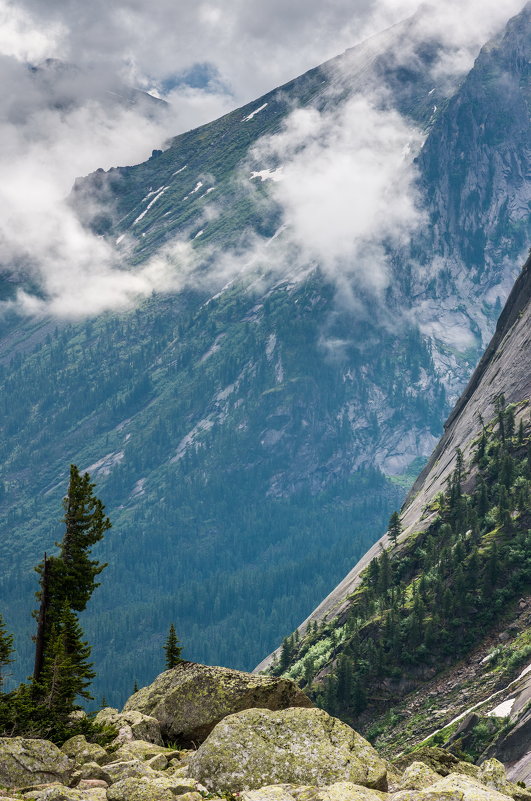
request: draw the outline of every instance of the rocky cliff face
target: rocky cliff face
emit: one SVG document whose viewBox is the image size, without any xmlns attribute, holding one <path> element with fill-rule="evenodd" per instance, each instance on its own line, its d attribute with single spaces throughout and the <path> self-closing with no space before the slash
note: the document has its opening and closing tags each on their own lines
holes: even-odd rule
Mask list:
<svg viewBox="0 0 531 801">
<path fill-rule="evenodd" d="M 465 751 L 475 757 L 485 754 L 501 756 L 514 779 L 525 780 L 529 775 L 528 713 L 525 700 L 528 696 L 530 645 L 529 641 L 530 577 L 528 572 L 513 597 L 509 590 L 501 602 L 503 614 L 494 620 L 463 650 L 460 642 L 454 641 L 454 658 L 449 651 L 437 665 L 421 657 L 405 671 L 398 670 L 399 659 L 389 655 L 389 667 L 395 666 L 402 677 L 398 680 L 384 671 L 359 721 L 377 737 L 381 746 L 391 752 L 424 739 Z M 440 520 L 443 498 L 447 498 L 462 463 L 467 467 L 461 478 L 463 490 L 470 494 L 477 485 L 484 486 L 484 475 L 480 451 L 487 421 L 500 418 L 500 397 L 509 405 L 511 419 L 520 430 L 520 450 L 524 472 L 520 483 L 525 486 L 529 460 L 525 458 L 525 431 L 529 440 L 529 407 L 531 392 L 531 259 L 527 260 L 499 319 L 496 332 L 463 394 L 448 419 L 443 435 L 429 462 L 413 486 L 400 513 L 403 529 L 396 544 L 385 534 L 300 627 L 294 658 L 304 662 L 308 649 L 299 642 L 322 643 L 321 652 L 328 654 L 319 664 L 319 675 L 324 682 L 331 666 L 336 665 L 353 647 L 345 630 L 371 580 L 371 565 L 388 555 L 392 572 L 394 563 L 407 573 L 417 553 L 426 547 Z M 483 547 L 501 534 L 510 542 L 525 533 L 529 524 L 529 495 L 525 496 L 512 516 L 508 531 L 493 518 L 482 524 L 469 517 L 467 537 L 489 530 Z M 407 591 L 414 598 L 417 586 L 427 586 L 436 573 L 418 573 Z M 460 548 L 464 566 L 468 557 L 466 548 L 476 547 L 466 539 L 451 548 Z M 357 625 L 372 627 L 369 637 L 392 636 L 392 628 L 386 635 L 362 619 Z M 256 670 L 267 669 L 281 655 L 280 650 L 260 664 Z M 520 568 L 530 555 L 525 548 L 516 563 Z M 287 675 L 295 675 L 297 668 L 288 658 Z M 444 535 L 435 547 L 445 550 Z M 469 632 L 462 629 L 461 639 L 468 639 Z M 479 577 L 482 568 L 477 561 L 475 569 Z M 453 572 L 461 570 L 462 564 L 454 564 Z M 486 596 L 483 603 L 496 605 Z M 394 627 L 406 625 L 396 619 Z M 469 588 L 474 594 L 485 590 Z M 461 624 L 466 628 L 466 612 Z"/>
</svg>

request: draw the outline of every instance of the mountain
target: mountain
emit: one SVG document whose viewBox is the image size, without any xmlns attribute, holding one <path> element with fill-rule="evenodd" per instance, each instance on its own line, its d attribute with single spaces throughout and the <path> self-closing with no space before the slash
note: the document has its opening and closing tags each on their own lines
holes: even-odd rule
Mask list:
<svg viewBox="0 0 531 801">
<path fill-rule="evenodd" d="M 525 142 L 529 140 L 529 57 L 530 5 L 482 50 L 470 74 L 452 86 L 431 73 L 443 45 L 417 39 L 418 16 L 213 123 L 175 138 L 143 164 L 103 171 L 77 181 L 70 200 L 88 227 L 115 245 L 132 272 L 176 240 L 188 242 L 198 261 L 197 283 L 185 282 L 182 291 L 155 295 L 131 312 L 108 314 L 77 323 L 5 315 L 0 325 L 1 478 L 0 603 L 10 629 L 17 634 L 18 676 L 29 672 L 33 566 L 61 535 L 61 506 L 70 461 L 91 472 L 114 526 L 96 555 L 110 564 L 83 620 L 99 671 L 96 692 L 119 704 L 136 681 L 147 682 L 162 662 L 162 643 L 172 620 L 189 658 L 248 669 L 319 602 L 374 542 L 434 447 L 450 404 L 470 376 L 516 274 L 516 265 L 529 234 L 529 212 L 522 202 L 530 184 L 523 171 Z M 289 247 L 280 270 L 267 263 L 227 285 L 208 281 L 219 253 L 245 253 L 249 240 L 284 242 L 283 213 L 271 192 L 274 163 L 258 159 L 255 144 L 280 131 L 295 106 L 331 115 L 368 86 L 384 87 L 383 110 L 394 107 L 423 133 L 424 144 L 417 157 L 418 190 L 428 222 L 410 243 L 384 249 L 393 277 L 379 302 L 345 273 L 358 303 L 346 305 L 336 283 L 319 263 L 292 264 Z M 12 293 L 18 277 L 4 264 L 5 293 Z M 475 164 L 497 166 L 483 170 L 472 180 Z M 502 218 L 498 198 L 509 198 Z M 450 178 L 436 164 L 451 164 Z M 455 222 L 467 218 L 463 231 Z"/>
<path fill-rule="evenodd" d="M 516 780 L 529 780 L 530 766 L 528 697 L 531 653 L 531 562 L 530 558 L 531 488 L 531 256 L 516 282 L 498 322 L 494 336 L 446 424 L 445 431 L 430 460 L 411 489 L 401 512 L 402 532 L 394 542 L 388 531 L 277 653 L 259 666 L 301 681 L 317 693 L 330 710 L 354 721 L 389 755 L 426 741 L 429 745 L 442 744 L 473 760 L 496 755 L 509 765 L 509 776 Z"/>
</svg>

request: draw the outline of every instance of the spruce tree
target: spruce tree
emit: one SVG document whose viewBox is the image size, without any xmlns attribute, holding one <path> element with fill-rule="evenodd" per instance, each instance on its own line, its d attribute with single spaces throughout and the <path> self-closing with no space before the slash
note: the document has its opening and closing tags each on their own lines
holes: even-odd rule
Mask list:
<svg viewBox="0 0 531 801">
<path fill-rule="evenodd" d="M 82 697 L 92 701 L 88 688 L 95 674 L 89 661 L 91 647 L 82 638 L 82 631 L 76 615 L 65 602 L 60 616 L 52 629 L 41 676 L 41 698 L 44 705 L 60 716 L 66 715 L 75 708 L 76 697 Z"/>
<path fill-rule="evenodd" d="M 292 647 L 290 639 L 287 637 L 283 640 L 280 654 L 279 667 L 280 673 L 282 673 L 289 668 L 292 655 Z"/>
<path fill-rule="evenodd" d="M 65 531 L 62 541 L 58 543 L 59 555 L 50 557 L 46 555 L 36 570 L 40 575 L 39 604 L 33 684 L 33 696 L 60 715 L 72 710 L 77 696 L 91 698 L 87 688 L 95 675 L 89 662 L 90 648 L 82 638 L 82 632 L 75 612 L 83 611 L 98 583 L 96 579 L 106 565 L 90 558 L 92 546 L 101 540 L 104 534 L 112 525 L 105 515 L 103 503 L 94 495 L 94 486 L 88 473 L 81 475 L 76 465 L 71 465 L 68 491 L 63 503 Z"/>
<path fill-rule="evenodd" d="M 390 540 L 395 548 L 399 537 L 402 532 L 402 527 L 399 513 L 396 510 L 391 516 L 388 526 L 388 535 Z"/>
<path fill-rule="evenodd" d="M 174 624 L 171 624 L 168 635 L 164 646 L 166 669 L 171 669 L 183 661 L 181 657 L 182 648 L 179 644 L 176 634 Z"/>
<path fill-rule="evenodd" d="M 12 656 L 14 652 L 13 643 L 13 636 L 8 633 L 4 620 L 0 613 L 0 692 L 2 691 L 4 680 L 4 673 L 5 667 L 13 661 Z"/>
</svg>

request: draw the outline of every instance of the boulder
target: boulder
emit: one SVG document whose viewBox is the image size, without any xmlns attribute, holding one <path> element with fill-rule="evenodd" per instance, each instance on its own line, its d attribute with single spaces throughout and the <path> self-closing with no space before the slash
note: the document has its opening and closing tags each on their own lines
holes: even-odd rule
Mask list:
<svg viewBox="0 0 531 801">
<path fill-rule="evenodd" d="M 111 780 L 109 773 L 102 766 L 95 762 L 86 762 L 71 774 L 71 785 L 80 786 L 81 781 L 88 780 L 99 780 L 110 784 Z"/>
<path fill-rule="evenodd" d="M 257 790 L 245 791 L 241 794 L 242 801 L 384 801 L 388 798 L 387 794 L 348 782 L 338 782 L 326 787 L 304 786 L 299 786 L 287 784 L 266 786 Z"/>
<path fill-rule="evenodd" d="M 394 768 L 401 772 L 414 762 L 422 762 L 430 767 L 434 772 L 439 774 L 444 777 L 452 773 L 460 773 L 477 779 L 479 775 L 479 768 L 471 763 L 461 761 L 453 754 L 441 748 L 424 746 L 417 749 L 396 759 L 393 763 Z"/>
<path fill-rule="evenodd" d="M 401 791 L 390 796 L 388 801 L 463 801 L 463 792 L 459 790 L 449 790 L 447 789 L 435 791 L 431 788 L 419 791 L 411 790 Z"/>
<path fill-rule="evenodd" d="M 57 781 L 63 784 L 68 783 L 73 766 L 72 762 L 65 753 L 52 743 L 46 740 L 12 737 L 14 738 L 0 738 L 0 786 L 10 788 Z"/>
<path fill-rule="evenodd" d="M 203 801 L 204 797 L 199 792 L 193 791 L 182 794 L 178 796 L 178 801 Z M 223 799 L 217 799 L 217 801 L 223 801 Z M 216 801 L 216 799 L 212 800 Z"/>
<path fill-rule="evenodd" d="M 77 735 L 69 739 L 62 745 L 60 750 L 73 760 L 77 766 L 87 762 L 95 762 L 101 765 L 108 761 L 108 755 L 104 748 L 94 743 L 89 743 L 84 735 Z"/>
<path fill-rule="evenodd" d="M 111 782 L 117 782 L 123 779 L 130 778 L 136 778 L 145 777 L 149 779 L 156 779 L 157 773 L 143 762 L 139 760 L 130 760 L 124 761 L 109 763 L 105 769 L 110 778 Z"/>
<path fill-rule="evenodd" d="M 245 791 L 241 794 L 241 801 L 295 801 L 295 796 L 289 791 L 292 789 L 291 785 L 272 785 L 270 786 L 265 786 L 257 790 Z"/>
<path fill-rule="evenodd" d="M 159 675 L 152 684 L 139 690 L 125 704 L 124 713 L 136 710 L 159 720 L 163 737 L 167 740 L 176 741 L 185 745 L 196 745 L 204 741 L 217 723 L 228 715 L 250 708 L 260 708 L 279 710 L 291 707 L 313 707 L 312 703 L 302 691 L 291 680 L 251 674 L 226 668 L 209 666 L 188 662 L 182 662 L 174 668 Z"/>
<path fill-rule="evenodd" d="M 180 779 L 175 778 L 172 782 L 164 777 L 153 780 L 148 780 L 144 778 L 126 778 L 112 785 L 107 791 L 107 801 L 170 801 L 186 793 L 193 792 L 198 788 L 197 782 L 188 778 Z"/>
<path fill-rule="evenodd" d="M 387 788 L 387 766 L 369 743 L 348 726 L 320 709 L 292 708 L 279 711 L 260 709 L 250 709 L 228 716 L 217 725 L 207 739 L 189 759 L 189 774 L 203 783 L 210 791 L 231 792 L 258 789 L 263 786 L 277 784 L 331 785 L 336 782 L 348 782 L 382 790 Z"/>
<path fill-rule="evenodd" d="M 451 773 L 428 789 L 432 792 L 447 790 L 461 791 L 462 795 L 462 801 L 512 801 L 511 796 L 500 793 L 494 789 L 487 787 L 471 777 L 456 773 Z"/>
<path fill-rule="evenodd" d="M 319 788 L 310 788 L 295 795 L 297 801 L 330 801 L 381 801 L 388 798 L 387 794 L 349 782 L 337 782 L 327 787 Z"/>
<path fill-rule="evenodd" d="M 104 780 L 98 779 L 83 779 L 78 782 L 77 789 L 81 790 L 85 790 L 97 788 L 101 788 L 106 789 L 108 786 L 108 782 Z"/>
<path fill-rule="evenodd" d="M 164 776 L 158 777 L 155 783 L 158 787 L 171 789 L 174 794 L 179 796 L 187 792 L 191 792 L 199 790 L 206 790 L 196 780 L 189 777 L 182 777 L 173 775 L 169 777 Z"/>
<path fill-rule="evenodd" d="M 136 710 L 121 713 L 116 709 L 108 707 L 101 710 L 95 717 L 95 723 L 101 725 L 107 725 L 112 726 L 117 729 L 118 733 L 114 743 L 118 745 L 136 740 L 142 740 L 159 745 L 163 744 L 159 722 L 156 719 Z"/>
<path fill-rule="evenodd" d="M 165 754 L 160 753 L 147 759 L 145 762 L 146 765 L 154 770 L 161 771 L 166 770 L 168 766 L 168 761 L 164 755 Z"/>
<path fill-rule="evenodd" d="M 150 782 L 135 778 L 126 778 L 112 785 L 107 791 L 107 801 L 174 801 L 175 796 L 171 789 L 168 788 L 162 789 Z"/>
<path fill-rule="evenodd" d="M 163 746 L 140 740 L 132 740 L 125 743 L 112 752 L 112 761 L 121 761 L 135 759 L 145 761 L 162 754 L 167 758 L 167 755 L 175 756 L 178 752 L 168 749 Z"/>
<path fill-rule="evenodd" d="M 406 769 L 400 780 L 398 787 L 399 790 L 420 790 L 428 788 L 443 777 L 432 770 L 429 766 L 422 762 L 416 761 L 410 764 Z"/>
<path fill-rule="evenodd" d="M 517 801 L 531 801 L 531 791 L 521 787 L 514 783 L 508 781 L 506 771 L 504 765 L 496 759 L 492 758 L 485 761 L 480 765 L 479 772 L 479 781 L 487 787 L 494 789 L 503 794 L 510 796 Z"/>
<path fill-rule="evenodd" d="M 84 790 L 57 785 L 31 795 L 30 797 L 36 801 L 106 801 L 106 790 L 104 787 L 92 788 Z"/>
</svg>

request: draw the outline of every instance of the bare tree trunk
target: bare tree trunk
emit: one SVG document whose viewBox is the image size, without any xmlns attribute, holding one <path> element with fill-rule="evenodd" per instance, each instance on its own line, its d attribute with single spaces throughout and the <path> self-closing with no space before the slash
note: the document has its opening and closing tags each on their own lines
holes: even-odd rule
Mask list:
<svg viewBox="0 0 531 801">
<path fill-rule="evenodd" d="M 41 576 L 41 589 L 40 604 L 38 616 L 37 633 L 35 639 L 35 659 L 33 677 L 35 683 L 39 681 L 42 671 L 44 663 L 44 646 L 46 622 L 46 617 L 49 601 L 49 571 L 47 555 L 45 552 L 43 563 L 43 568 Z"/>
</svg>

